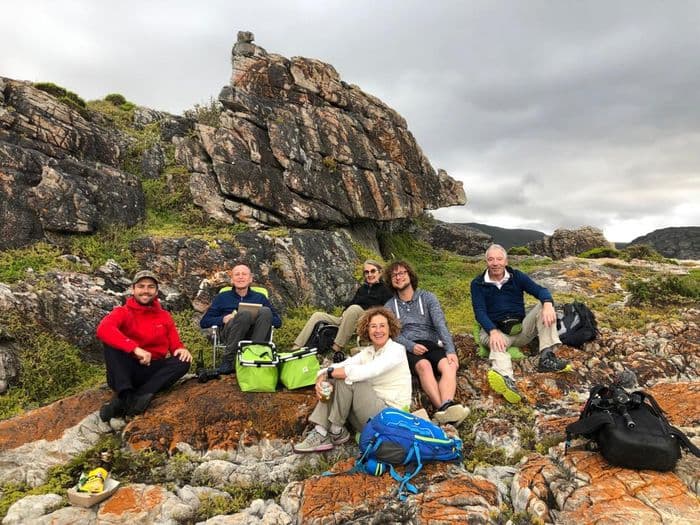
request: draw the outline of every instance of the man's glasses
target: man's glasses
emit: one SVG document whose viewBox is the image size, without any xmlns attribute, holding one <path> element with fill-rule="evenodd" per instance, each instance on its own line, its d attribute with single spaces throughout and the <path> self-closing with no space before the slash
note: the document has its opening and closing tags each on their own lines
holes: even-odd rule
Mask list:
<svg viewBox="0 0 700 525">
<path fill-rule="evenodd" d="M 405 271 L 398 271 L 391 274 L 391 278 L 393 279 L 405 276 L 409 272 Z"/>
<path fill-rule="evenodd" d="M 363 273 L 364 275 L 368 275 L 377 273 L 378 270 L 376 269 L 372 269 L 368 270 L 364 270 Z"/>
</svg>

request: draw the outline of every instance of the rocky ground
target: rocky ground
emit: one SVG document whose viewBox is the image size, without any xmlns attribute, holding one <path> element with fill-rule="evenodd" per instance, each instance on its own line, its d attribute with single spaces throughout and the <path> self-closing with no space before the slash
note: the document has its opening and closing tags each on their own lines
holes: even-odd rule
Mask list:
<svg viewBox="0 0 700 525">
<path fill-rule="evenodd" d="M 193 377 L 156 399 L 146 413 L 129 421 L 113 420 L 110 425 L 100 422 L 96 410 L 110 395 L 104 388 L 89 391 L 0 423 L 0 485 L 18 481 L 36 487 L 45 482 L 50 466 L 63 464 L 113 432 L 133 451 L 167 451 L 169 460 L 152 472 L 152 481 L 124 483 L 110 499 L 90 509 L 69 506 L 60 494 L 29 495 L 12 505 L 2 523 L 233 523 L 507 523 L 549 522 L 558 523 L 700 523 L 700 459 L 685 454 L 673 472 L 634 471 L 610 466 L 596 453 L 585 450 L 578 441 L 566 455 L 561 436 L 565 425 L 575 419 L 591 385 L 608 382 L 624 368 L 634 372 L 638 386 L 654 394 L 673 424 L 682 428 L 696 444 L 700 444 L 700 311 L 686 307 L 676 320 L 650 323 L 640 330 L 602 330 L 598 339 L 580 350 L 564 347 L 560 353 L 573 361 L 575 372 L 563 375 L 536 373 L 534 356 L 516 363 L 517 382 L 528 402 L 515 409 L 490 393 L 485 378 L 488 363 L 477 356 L 474 343 L 469 335 L 456 335 L 461 365 L 458 393 L 473 412 L 459 431 L 466 445 L 464 465 L 431 464 L 416 478 L 420 493 L 401 504 L 394 495 L 396 484 L 391 478 L 348 473 L 358 449 L 351 444 L 321 456 L 293 455 L 292 444 L 302 432 L 315 400 L 310 389 L 272 394 L 242 394 L 232 376 L 200 385 Z M 231 487 L 279 487 L 282 495 L 276 499 L 257 499 L 238 513 L 217 516 L 211 502 L 227 502 Z M 590 264 L 573 285 L 615 290 L 615 273 Z M 563 262 L 540 272 L 539 278 L 557 291 L 572 263 Z M 331 467 L 336 476 L 313 475 Z"/>
</svg>

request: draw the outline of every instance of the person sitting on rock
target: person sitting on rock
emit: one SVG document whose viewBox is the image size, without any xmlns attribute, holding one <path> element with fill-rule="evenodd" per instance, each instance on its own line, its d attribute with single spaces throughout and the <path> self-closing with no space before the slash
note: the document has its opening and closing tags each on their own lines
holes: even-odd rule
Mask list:
<svg viewBox="0 0 700 525">
<path fill-rule="evenodd" d="M 171 315 L 160 306 L 158 299 L 158 280 L 154 273 L 147 270 L 136 272 L 132 282 L 132 294 L 123 306 L 116 307 L 102 319 L 97 328 L 96 336 L 103 342 L 107 382 L 115 394 L 112 400 L 101 407 L 99 414 L 101 419 L 106 422 L 114 417 L 133 416 L 144 412 L 155 394 L 170 387 L 189 370 L 192 356 L 182 343 Z"/>
<path fill-rule="evenodd" d="M 293 446 L 296 453 L 322 452 L 329 450 L 348 441 L 351 435 L 346 426 L 348 422 L 357 431 L 361 431 L 367 421 L 387 407 L 393 407 L 408 411 L 411 401 L 411 377 L 404 347 L 393 340 L 399 333 L 400 327 L 392 312 L 383 307 L 372 307 L 366 311 L 358 321 L 357 331 L 362 339 L 370 341 L 371 345 L 363 348 L 356 355 L 319 372 L 316 384 L 316 394 L 319 400 L 308 420 L 315 425 L 302 442 Z M 323 390 L 326 382 L 333 384 L 331 395 Z"/>
<path fill-rule="evenodd" d="M 456 374 L 459 367 L 459 363 L 452 337 L 447 327 L 445 316 L 436 296 L 430 292 L 418 288 L 418 277 L 412 267 L 406 261 L 395 261 L 385 271 L 385 280 L 390 283 L 395 295 L 384 305 L 393 311 L 401 324 L 401 333 L 395 340 L 405 346 L 411 372 L 418 376 L 421 386 L 435 409 L 434 418 L 440 423 L 450 423 L 458 426 L 469 413 L 468 409 L 455 401 L 456 385 Z"/>
<path fill-rule="evenodd" d="M 487 376 L 490 387 L 511 403 L 519 403 L 522 397 L 515 384 L 511 356 L 507 351 L 510 346 L 522 347 L 531 342 L 535 337 L 539 338 L 539 359 L 537 370 L 541 372 L 560 372 L 572 370 L 569 363 L 557 357 L 554 352 L 561 343 L 558 334 L 552 296 L 548 290 L 534 282 L 528 275 L 507 265 L 507 251 L 499 244 L 492 244 L 485 253 L 487 270 L 472 280 L 471 285 L 472 304 L 476 320 L 481 327 L 479 335 L 481 344 L 488 346 L 490 350 L 489 359 L 492 367 Z M 526 313 L 524 302 L 524 292 L 538 299 L 539 303 Z M 521 326 L 519 333 L 511 335 L 512 326 L 517 325 Z"/>
<path fill-rule="evenodd" d="M 221 340 L 225 346 L 221 363 L 217 370 L 221 374 L 231 374 L 234 370 L 234 361 L 238 347 L 238 343 L 242 340 L 250 340 L 258 342 L 267 341 L 270 337 L 271 327 L 279 328 L 282 324 L 282 320 L 271 303 L 265 295 L 250 288 L 253 281 L 253 275 L 249 266 L 242 263 L 234 266 L 231 271 L 232 289 L 218 293 L 209 308 L 200 321 L 200 327 L 204 329 L 216 326 L 221 330 Z M 250 303 L 262 305 L 255 314 L 245 310 L 239 311 L 239 303 Z"/>
<path fill-rule="evenodd" d="M 332 346 L 333 352 L 342 351 L 352 335 L 355 331 L 358 320 L 365 310 L 373 306 L 381 306 L 392 296 L 392 292 L 381 280 L 382 267 L 379 263 L 368 258 L 363 265 L 364 282 L 356 291 L 353 297 L 346 305 L 340 317 L 335 316 L 322 312 L 315 312 L 309 319 L 293 343 L 293 350 L 304 346 L 309 339 L 317 323 L 322 321 L 339 327 Z"/>
</svg>

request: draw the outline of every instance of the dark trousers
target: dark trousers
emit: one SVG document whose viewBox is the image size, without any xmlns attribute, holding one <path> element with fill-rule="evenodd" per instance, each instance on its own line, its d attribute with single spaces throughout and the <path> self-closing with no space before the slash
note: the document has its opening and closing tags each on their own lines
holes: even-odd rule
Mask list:
<svg viewBox="0 0 700 525">
<path fill-rule="evenodd" d="M 152 360 L 149 366 L 141 365 L 133 355 L 105 345 L 104 353 L 108 386 L 121 397 L 129 393 L 136 395 L 152 394 L 168 388 L 189 371 L 190 363 L 181 361 L 176 357 L 169 357 L 157 360 Z"/>
<path fill-rule="evenodd" d="M 226 347 L 224 352 L 223 359 L 233 361 L 238 348 L 238 343 L 242 340 L 251 340 L 257 342 L 265 342 L 269 341 L 272 321 L 272 311 L 267 307 L 261 307 L 254 318 L 250 312 L 244 311 L 239 312 L 223 326 L 221 337 Z"/>
</svg>

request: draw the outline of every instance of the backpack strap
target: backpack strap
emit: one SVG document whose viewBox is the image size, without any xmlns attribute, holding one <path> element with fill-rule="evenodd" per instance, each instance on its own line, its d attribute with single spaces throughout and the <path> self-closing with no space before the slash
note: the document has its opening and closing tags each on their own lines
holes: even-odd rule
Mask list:
<svg viewBox="0 0 700 525">
<path fill-rule="evenodd" d="M 407 470 L 403 477 L 399 476 L 392 465 L 389 466 L 390 468 L 389 472 L 394 479 L 400 483 L 398 491 L 398 496 L 401 501 L 405 501 L 407 498 L 407 492 L 414 494 L 418 494 L 418 489 L 409 481 L 414 477 L 422 470 L 423 464 L 420 455 L 420 451 L 417 444 L 415 442 L 412 446 L 411 450 L 407 455 L 407 459 L 402 463 L 405 465 L 411 462 L 416 462 L 416 468 L 412 471 Z"/>
<path fill-rule="evenodd" d="M 674 426 L 670 426 L 670 429 L 673 436 L 678 439 L 683 446 L 691 453 L 700 458 L 700 449 L 691 442 L 690 440 L 681 430 Z"/>
</svg>

